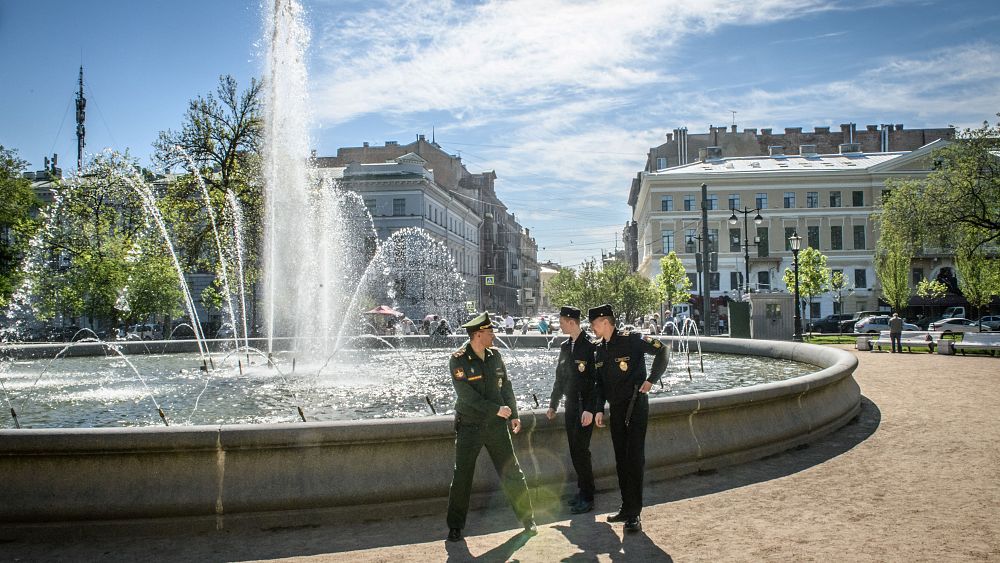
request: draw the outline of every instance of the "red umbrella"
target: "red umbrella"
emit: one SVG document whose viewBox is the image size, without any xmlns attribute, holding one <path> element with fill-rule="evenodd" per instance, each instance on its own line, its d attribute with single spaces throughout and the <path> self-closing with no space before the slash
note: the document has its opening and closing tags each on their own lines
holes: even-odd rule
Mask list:
<svg viewBox="0 0 1000 563">
<path fill-rule="evenodd" d="M 373 309 L 365 312 L 365 314 L 371 314 L 393 316 L 399 317 L 404 315 L 400 312 L 388 306 L 384 305 L 381 305 Z"/>
</svg>

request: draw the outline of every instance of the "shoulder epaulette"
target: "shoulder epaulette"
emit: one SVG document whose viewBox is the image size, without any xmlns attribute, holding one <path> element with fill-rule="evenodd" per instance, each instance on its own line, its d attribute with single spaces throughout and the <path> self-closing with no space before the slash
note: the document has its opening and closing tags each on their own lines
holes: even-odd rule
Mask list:
<svg viewBox="0 0 1000 563">
<path fill-rule="evenodd" d="M 452 354 L 452 357 L 458 358 L 462 356 L 466 353 L 466 346 L 463 345 L 463 346 L 456 351 Z"/>
</svg>

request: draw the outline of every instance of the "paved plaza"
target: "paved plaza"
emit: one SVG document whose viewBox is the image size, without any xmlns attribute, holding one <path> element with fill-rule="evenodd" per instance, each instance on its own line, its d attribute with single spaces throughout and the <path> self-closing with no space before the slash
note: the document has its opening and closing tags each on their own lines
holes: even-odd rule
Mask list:
<svg viewBox="0 0 1000 563">
<path fill-rule="evenodd" d="M 470 513 L 466 542 L 447 543 L 443 515 L 359 522 L 349 526 L 316 526 L 158 536 L 111 533 L 97 539 L 21 540 L 0 543 L 1 560 L 127 560 L 225 561 L 238 560 L 363 561 L 939 561 L 1000 561 L 1000 423 L 996 420 L 1000 398 L 1000 358 L 981 356 L 944 356 L 920 353 L 856 352 L 861 364 L 855 374 L 863 393 L 861 414 L 856 421 L 811 445 L 751 463 L 646 485 L 644 532 L 623 537 L 621 524 L 606 524 L 603 517 L 618 506 L 617 491 L 604 491 L 597 496 L 598 512 L 577 516 L 562 514 L 539 518 L 539 535 L 525 539 L 506 504 Z M 603 431 L 594 439 L 610 439 Z"/>
</svg>

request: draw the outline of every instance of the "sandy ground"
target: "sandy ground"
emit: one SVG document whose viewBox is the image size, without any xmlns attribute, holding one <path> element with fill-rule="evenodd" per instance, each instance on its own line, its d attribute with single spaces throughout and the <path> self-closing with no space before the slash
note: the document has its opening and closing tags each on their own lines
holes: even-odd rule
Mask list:
<svg viewBox="0 0 1000 563">
<path fill-rule="evenodd" d="M 446 543 L 443 515 L 365 522 L 350 526 L 323 526 L 162 537 L 112 537 L 84 540 L 16 541 L 0 544 L 1 560 L 137 561 L 142 560 L 203 561 L 266 560 L 328 561 L 845 561 L 1000 561 L 1000 425 L 996 419 L 1000 402 L 1000 358 L 856 352 L 861 363 L 856 375 L 864 396 L 859 419 L 811 445 L 751 463 L 647 485 L 643 532 L 623 537 L 621 524 L 608 525 L 603 518 L 619 504 L 616 490 L 598 496 L 598 512 L 579 516 L 561 515 L 540 521 L 539 536 L 524 538 L 508 508 L 500 507 L 470 513 L 466 542 Z"/>
</svg>

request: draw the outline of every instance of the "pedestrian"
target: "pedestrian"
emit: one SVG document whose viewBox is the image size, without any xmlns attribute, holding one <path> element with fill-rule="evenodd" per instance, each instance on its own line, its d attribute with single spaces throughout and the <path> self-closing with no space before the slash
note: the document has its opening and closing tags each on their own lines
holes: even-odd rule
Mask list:
<svg viewBox="0 0 1000 563">
<path fill-rule="evenodd" d="M 650 317 L 648 322 L 646 326 L 648 333 L 652 335 L 657 335 L 659 332 L 658 326 L 655 317 Z"/>
<path fill-rule="evenodd" d="M 544 335 L 548 334 L 549 328 L 548 322 L 544 316 L 542 316 L 539 321 L 538 326 L 539 332 Z"/>
<path fill-rule="evenodd" d="M 565 396 L 565 426 L 571 460 L 577 476 L 578 493 L 570 500 L 570 509 L 573 514 L 589 513 L 594 507 L 595 484 L 592 467 L 590 447 L 595 396 L 594 361 L 593 353 L 594 345 L 580 327 L 581 311 L 575 307 L 565 306 L 560 309 L 560 330 L 569 337 L 561 344 L 555 379 L 546 416 L 550 420 L 554 419 L 561 399 Z"/>
<path fill-rule="evenodd" d="M 429 335 L 430 333 L 430 323 L 429 319 L 425 318 L 422 323 L 422 324 L 420 328 L 420 334 Z"/>
<path fill-rule="evenodd" d="M 903 319 L 898 316 L 898 313 L 893 313 L 892 317 L 888 320 L 891 351 L 893 353 L 899 352 L 902 353 L 901 336 L 904 322 Z"/>
<path fill-rule="evenodd" d="M 504 314 L 504 326 L 506 334 L 511 335 L 513 334 L 515 326 L 515 322 L 513 318 L 509 313 L 505 311 Z"/>
<path fill-rule="evenodd" d="M 625 532 L 637 532 L 642 529 L 640 517 L 643 504 L 642 499 L 645 457 L 644 452 L 649 407 L 648 394 L 653 384 L 659 380 L 667 366 L 667 353 L 660 341 L 650 336 L 642 337 L 638 332 L 616 330 L 613 308 L 607 304 L 588 310 L 588 316 L 593 330 L 600 340 L 596 344 L 595 353 L 596 386 L 595 425 L 604 427 L 604 406 L 607 401 L 610 407 L 610 426 L 622 503 L 618 512 L 607 517 L 607 522 L 624 522 Z M 651 373 L 647 376 L 644 354 L 654 355 Z"/>
<path fill-rule="evenodd" d="M 484 312 L 462 326 L 468 333 L 469 341 L 451 355 L 449 366 L 453 385 L 457 393 L 455 428 L 456 432 L 454 473 L 449 493 L 447 516 L 448 541 L 461 541 L 465 527 L 476 461 L 481 450 L 485 447 L 500 478 L 502 488 L 526 534 L 531 537 L 537 533 L 531 502 L 525 479 L 513 450 L 510 431 L 517 435 L 521 428 L 515 398 L 505 365 L 498 350 L 492 346 L 494 337 L 493 328 L 488 312 Z"/>
</svg>

